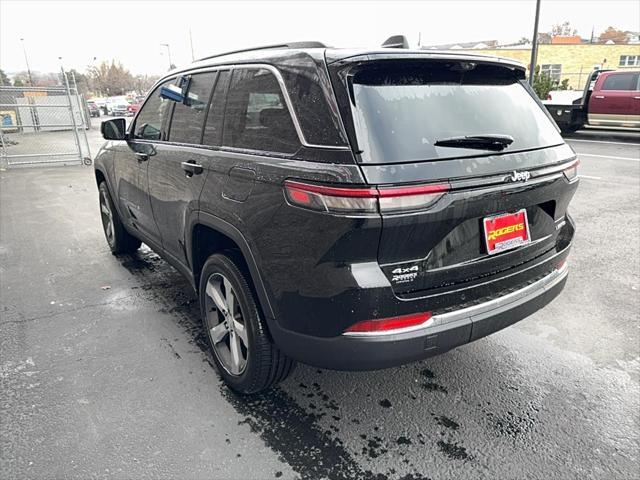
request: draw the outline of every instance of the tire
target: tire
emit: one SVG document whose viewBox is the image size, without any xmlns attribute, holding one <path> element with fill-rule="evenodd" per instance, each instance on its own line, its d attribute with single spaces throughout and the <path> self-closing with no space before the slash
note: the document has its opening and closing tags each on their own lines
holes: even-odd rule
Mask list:
<svg viewBox="0 0 640 480">
<path fill-rule="evenodd" d="M 99 200 L 101 217 L 106 240 L 111 250 L 114 255 L 134 253 L 140 247 L 141 241 L 129 233 L 125 228 L 115 208 L 105 181 L 99 184 Z"/>
<path fill-rule="evenodd" d="M 228 251 L 223 254 L 215 254 L 209 257 L 202 270 L 199 287 L 199 298 L 204 327 L 217 369 L 225 382 L 231 389 L 241 394 L 251 394 L 266 390 L 284 380 L 294 370 L 295 362 L 284 355 L 272 341 L 269 335 L 264 318 L 256 302 L 256 296 L 250 284 L 248 273 L 244 271 L 238 254 L 233 251 Z M 238 355 L 234 356 L 232 343 Z M 232 294 L 230 301 L 228 293 L 230 288 Z"/>
<path fill-rule="evenodd" d="M 582 127 L 579 125 L 566 125 L 561 127 L 561 132 L 567 134 L 574 133 Z"/>
</svg>

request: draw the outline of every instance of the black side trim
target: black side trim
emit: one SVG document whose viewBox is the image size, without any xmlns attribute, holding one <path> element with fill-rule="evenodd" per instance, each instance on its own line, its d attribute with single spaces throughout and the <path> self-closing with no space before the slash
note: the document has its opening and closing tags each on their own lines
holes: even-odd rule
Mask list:
<svg viewBox="0 0 640 480">
<path fill-rule="evenodd" d="M 240 230 L 231 224 L 220 218 L 205 212 L 199 212 L 197 216 L 193 216 L 190 221 L 188 227 L 186 243 L 188 258 L 192 258 L 192 237 L 195 227 L 199 224 L 216 230 L 232 239 L 239 247 L 245 259 L 263 312 L 267 318 L 270 325 L 275 317 L 275 316 L 254 256 L 248 242 Z"/>
</svg>

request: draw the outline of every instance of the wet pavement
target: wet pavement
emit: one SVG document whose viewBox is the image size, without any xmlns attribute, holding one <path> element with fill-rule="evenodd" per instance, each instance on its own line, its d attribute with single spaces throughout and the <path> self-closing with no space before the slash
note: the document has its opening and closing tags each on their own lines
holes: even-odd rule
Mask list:
<svg viewBox="0 0 640 480">
<path fill-rule="evenodd" d="M 640 352 L 639 325 L 640 148 L 637 137 L 621 136 L 608 145 L 594 132 L 581 132 L 568 141 L 582 156 L 582 183 L 570 210 L 579 225 L 566 290 L 551 305 L 513 327 L 444 355 L 394 369 L 363 373 L 332 372 L 301 365 L 279 388 L 250 399 L 234 395 L 222 385 L 212 365 L 201 328 L 196 296 L 178 273 L 145 246 L 136 256 L 115 258 L 109 252 L 101 230 L 92 168 L 80 167 L 0 171 L 0 478 L 28 478 L 389 479 L 540 478 L 639 479 Z"/>
</svg>

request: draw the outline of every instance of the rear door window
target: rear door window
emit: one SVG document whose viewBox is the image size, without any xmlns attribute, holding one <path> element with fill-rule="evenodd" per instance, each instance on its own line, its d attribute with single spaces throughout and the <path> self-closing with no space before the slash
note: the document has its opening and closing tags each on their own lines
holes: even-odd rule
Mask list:
<svg viewBox="0 0 640 480">
<path fill-rule="evenodd" d="M 509 153 L 563 144 L 562 138 L 539 104 L 512 71 L 506 68 L 480 64 L 463 66 L 458 62 L 395 62 L 366 68 L 355 74 L 351 87 L 355 105 L 352 110 L 357 140 L 363 162 L 382 164 L 497 154 L 488 150 L 458 146 L 434 146 L 436 141 L 458 137 L 486 135 L 512 136 L 513 142 L 500 153 Z"/>
<path fill-rule="evenodd" d="M 625 73 L 621 74 L 616 74 L 608 75 L 605 79 L 603 83 L 602 90 L 608 90 L 631 91 L 636 89 L 638 81 L 638 74 L 632 73 Z"/>
<path fill-rule="evenodd" d="M 274 74 L 270 70 L 259 68 L 239 69 L 233 71 L 226 104 L 223 140 L 223 145 L 232 147 L 269 152 L 284 153 L 293 153 L 300 148 L 300 143 L 289 111 L 286 104 L 279 84 Z"/>
<path fill-rule="evenodd" d="M 214 84 L 216 72 L 208 72 L 210 73 L 193 74 L 191 78 L 188 90 L 184 103 L 176 103 L 173 112 L 169 134 L 169 141 L 173 142 L 189 144 L 201 144 L 202 131 L 209 101 Z"/>
</svg>

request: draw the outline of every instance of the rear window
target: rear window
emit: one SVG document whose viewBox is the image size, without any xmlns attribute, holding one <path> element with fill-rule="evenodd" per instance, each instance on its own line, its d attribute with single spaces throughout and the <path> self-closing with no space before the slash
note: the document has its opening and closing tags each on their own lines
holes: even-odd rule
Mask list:
<svg viewBox="0 0 640 480">
<path fill-rule="evenodd" d="M 233 71 L 226 104 L 223 133 L 223 145 L 227 146 L 268 152 L 285 153 L 292 153 L 298 150 L 300 146 L 297 134 L 277 79 L 269 70 L 258 68 L 246 68 Z"/>
<path fill-rule="evenodd" d="M 555 127 L 540 106 L 513 72 L 507 68 L 473 64 L 423 62 L 410 64 L 377 66 L 362 70 L 353 77 L 352 94 L 356 106 L 352 108 L 357 140 L 363 162 L 382 164 L 485 155 L 496 155 L 495 151 L 473 148 L 433 146 L 436 141 L 455 137 L 479 135 L 506 135 L 513 138 L 513 142 L 500 153 L 509 153 L 562 144 L 563 140 Z"/>
</svg>

